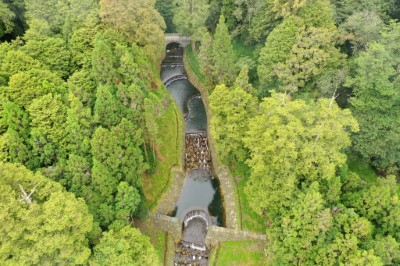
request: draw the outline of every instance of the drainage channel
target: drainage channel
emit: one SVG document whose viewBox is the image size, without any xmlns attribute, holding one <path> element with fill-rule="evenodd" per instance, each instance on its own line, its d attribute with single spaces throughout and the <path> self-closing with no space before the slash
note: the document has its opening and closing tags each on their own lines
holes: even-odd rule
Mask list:
<svg viewBox="0 0 400 266">
<path fill-rule="evenodd" d="M 186 126 L 185 149 L 185 164 L 186 178 L 179 199 L 171 216 L 178 217 L 182 223 L 182 238 L 176 248 L 176 253 L 174 261 L 175 265 L 207 265 L 208 262 L 209 250 L 205 243 L 207 232 L 210 225 L 224 226 L 224 211 L 222 203 L 218 179 L 216 177 L 212 168 L 212 160 L 208 145 L 207 132 L 207 118 L 205 108 L 199 92 L 188 80 L 184 69 L 182 57 L 183 53 L 183 47 L 177 43 L 172 43 L 167 45 L 167 55 L 162 63 L 161 74 L 161 78 L 176 102 L 181 111 L 182 115 L 185 119 Z"/>
</svg>

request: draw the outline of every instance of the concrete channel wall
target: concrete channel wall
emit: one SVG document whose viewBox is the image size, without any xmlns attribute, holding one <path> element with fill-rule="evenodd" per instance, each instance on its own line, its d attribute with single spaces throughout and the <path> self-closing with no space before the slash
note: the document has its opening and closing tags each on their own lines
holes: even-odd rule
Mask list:
<svg viewBox="0 0 400 266">
<path fill-rule="evenodd" d="M 221 242 L 230 241 L 244 241 L 251 240 L 266 241 L 266 237 L 265 235 L 252 232 L 233 229 L 215 226 L 209 226 L 206 238 L 206 246 L 215 246 Z M 163 228 L 163 230 L 167 231 L 175 240 L 180 240 L 182 233 L 182 222 L 178 218 L 156 213 L 150 213 L 148 222 L 152 223 L 159 228 Z"/>
</svg>

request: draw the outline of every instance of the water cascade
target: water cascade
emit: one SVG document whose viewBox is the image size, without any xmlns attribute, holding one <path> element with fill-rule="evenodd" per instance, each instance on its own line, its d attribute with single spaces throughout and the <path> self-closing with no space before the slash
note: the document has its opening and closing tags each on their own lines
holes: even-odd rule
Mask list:
<svg viewBox="0 0 400 266">
<path fill-rule="evenodd" d="M 184 158 L 186 175 L 185 181 L 178 201 L 172 215 L 179 218 L 182 222 L 183 232 L 181 240 L 176 249 L 175 261 L 175 265 L 207 265 L 209 251 L 205 244 L 205 238 L 210 224 L 223 225 L 224 221 L 224 215 L 218 181 L 214 174 L 212 167 L 212 160 L 208 145 L 207 132 L 207 118 L 205 108 L 199 92 L 188 80 L 183 65 L 183 47 L 177 43 L 171 43 L 167 45 L 167 55 L 161 66 L 161 78 L 176 102 L 181 111 L 186 123 L 185 152 Z"/>
</svg>

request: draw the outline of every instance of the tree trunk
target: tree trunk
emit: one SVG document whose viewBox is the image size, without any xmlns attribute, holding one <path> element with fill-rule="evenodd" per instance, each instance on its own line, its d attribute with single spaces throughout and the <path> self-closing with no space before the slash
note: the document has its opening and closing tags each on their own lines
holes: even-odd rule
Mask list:
<svg viewBox="0 0 400 266">
<path fill-rule="evenodd" d="M 147 147 L 145 141 L 143 143 L 145 156 L 146 160 L 146 162 L 150 162 L 149 161 L 147 150 Z"/>
<path fill-rule="evenodd" d="M 156 160 L 156 154 L 155 149 L 155 145 L 153 142 L 152 149 L 153 153 L 154 163 Z"/>
<path fill-rule="evenodd" d="M 191 40 L 191 45 L 193 53 L 194 52 L 196 52 L 196 44 L 194 40 Z"/>
</svg>

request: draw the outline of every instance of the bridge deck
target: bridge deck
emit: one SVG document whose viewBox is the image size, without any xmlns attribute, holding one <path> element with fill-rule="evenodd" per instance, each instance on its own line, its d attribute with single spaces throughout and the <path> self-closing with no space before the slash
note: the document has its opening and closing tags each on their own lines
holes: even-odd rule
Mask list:
<svg viewBox="0 0 400 266">
<path fill-rule="evenodd" d="M 188 45 L 191 41 L 191 38 L 186 36 L 181 36 L 180 34 L 176 33 L 168 33 L 170 34 L 165 34 L 165 39 L 167 44 L 175 42 L 179 43 L 183 46 L 184 46 Z"/>
</svg>

